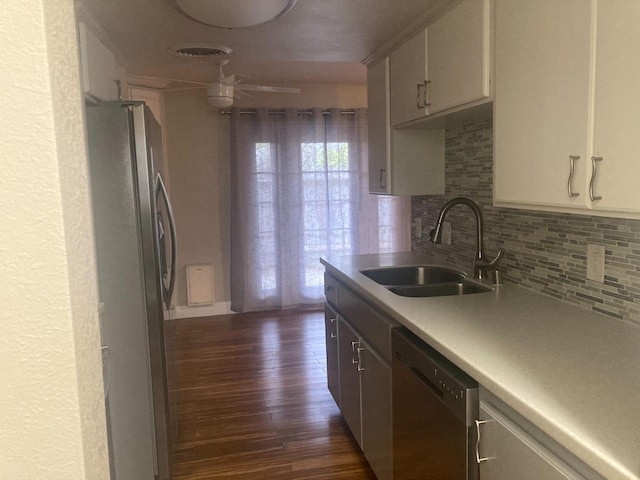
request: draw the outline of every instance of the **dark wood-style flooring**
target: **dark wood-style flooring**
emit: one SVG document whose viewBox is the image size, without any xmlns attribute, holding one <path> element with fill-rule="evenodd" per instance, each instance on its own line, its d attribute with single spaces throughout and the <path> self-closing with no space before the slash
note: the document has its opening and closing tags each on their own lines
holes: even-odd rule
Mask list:
<svg viewBox="0 0 640 480">
<path fill-rule="evenodd" d="M 172 363 L 174 408 L 172 413 L 178 429 L 173 458 L 173 480 L 235 479 L 279 479 L 284 480 L 333 479 L 370 480 L 375 478 L 344 422 L 326 386 L 326 362 L 324 336 L 324 313 L 316 312 L 276 312 L 234 315 L 177 320 L 167 329 L 169 358 Z"/>
</svg>

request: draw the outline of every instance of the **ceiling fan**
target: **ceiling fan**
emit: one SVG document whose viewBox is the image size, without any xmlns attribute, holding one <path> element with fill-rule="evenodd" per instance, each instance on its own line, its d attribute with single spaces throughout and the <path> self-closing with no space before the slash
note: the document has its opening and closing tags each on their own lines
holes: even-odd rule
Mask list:
<svg viewBox="0 0 640 480">
<path fill-rule="evenodd" d="M 218 72 L 212 82 L 202 85 L 207 85 L 207 95 L 209 104 L 216 107 L 227 107 L 232 105 L 234 96 L 237 97 L 242 95 L 246 91 L 272 92 L 275 93 L 300 93 L 302 89 L 296 88 L 275 86 L 244 84 L 234 75 L 225 76 L 222 70 L 223 66 L 228 63 L 228 59 L 215 58 L 214 61 L 218 68 Z"/>
<path fill-rule="evenodd" d="M 224 46 L 213 46 L 206 44 L 185 44 L 169 48 L 170 52 L 178 56 L 196 59 L 203 59 L 212 60 L 217 67 L 217 73 L 212 81 L 207 83 L 176 79 L 164 79 L 182 83 L 189 83 L 207 87 L 208 102 L 211 106 L 222 108 L 232 106 L 234 97 L 251 96 L 244 91 L 252 91 L 282 93 L 301 93 L 301 88 L 246 84 L 236 77 L 241 75 L 225 75 L 221 69 L 228 63 L 232 49 Z"/>
</svg>

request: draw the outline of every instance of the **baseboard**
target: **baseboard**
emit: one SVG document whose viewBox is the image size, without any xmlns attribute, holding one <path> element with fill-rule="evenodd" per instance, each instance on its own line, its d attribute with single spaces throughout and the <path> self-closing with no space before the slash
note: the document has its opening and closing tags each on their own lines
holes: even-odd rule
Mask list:
<svg viewBox="0 0 640 480">
<path fill-rule="evenodd" d="M 222 315 L 236 313 L 231 311 L 230 306 L 230 302 L 218 302 L 214 304 L 202 306 L 177 306 L 171 309 L 170 318 L 173 319 L 192 318 L 209 316 Z"/>
</svg>

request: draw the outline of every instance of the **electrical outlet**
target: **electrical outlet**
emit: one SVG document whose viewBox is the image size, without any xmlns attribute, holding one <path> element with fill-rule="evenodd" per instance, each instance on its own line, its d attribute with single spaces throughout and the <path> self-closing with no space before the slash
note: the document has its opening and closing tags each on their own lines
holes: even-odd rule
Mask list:
<svg viewBox="0 0 640 480">
<path fill-rule="evenodd" d="M 604 283 L 605 253 L 605 247 L 602 245 L 589 244 L 587 247 L 587 279 L 598 282 Z"/>
<path fill-rule="evenodd" d="M 422 225 L 422 219 L 420 218 L 415 218 L 414 223 L 415 233 L 415 237 L 418 238 L 422 238 L 423 234 Z"/>
<path fill-rule="evenodd" d="M 445 221 L 442 225 L 442 232 L 441 243 L 444 244 L 450 245 L 452 243 L 451 234 L 451 222 L 447 222 Z"/>
</svg>

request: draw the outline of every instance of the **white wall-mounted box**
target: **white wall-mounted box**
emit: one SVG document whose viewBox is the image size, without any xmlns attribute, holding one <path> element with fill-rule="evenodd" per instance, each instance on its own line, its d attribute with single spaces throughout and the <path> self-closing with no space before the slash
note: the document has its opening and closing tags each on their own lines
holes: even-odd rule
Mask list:
<svg viewBox="0 0 640 480">
<path fill-rule="evenodd" d="M 214 303 L 214 291 L 213 266 L 209 264 L 204 265 L 188 265 L 186 268 L 187 292 L 187 302 L 188 306 L 210 305 Z"/>
</svg>

